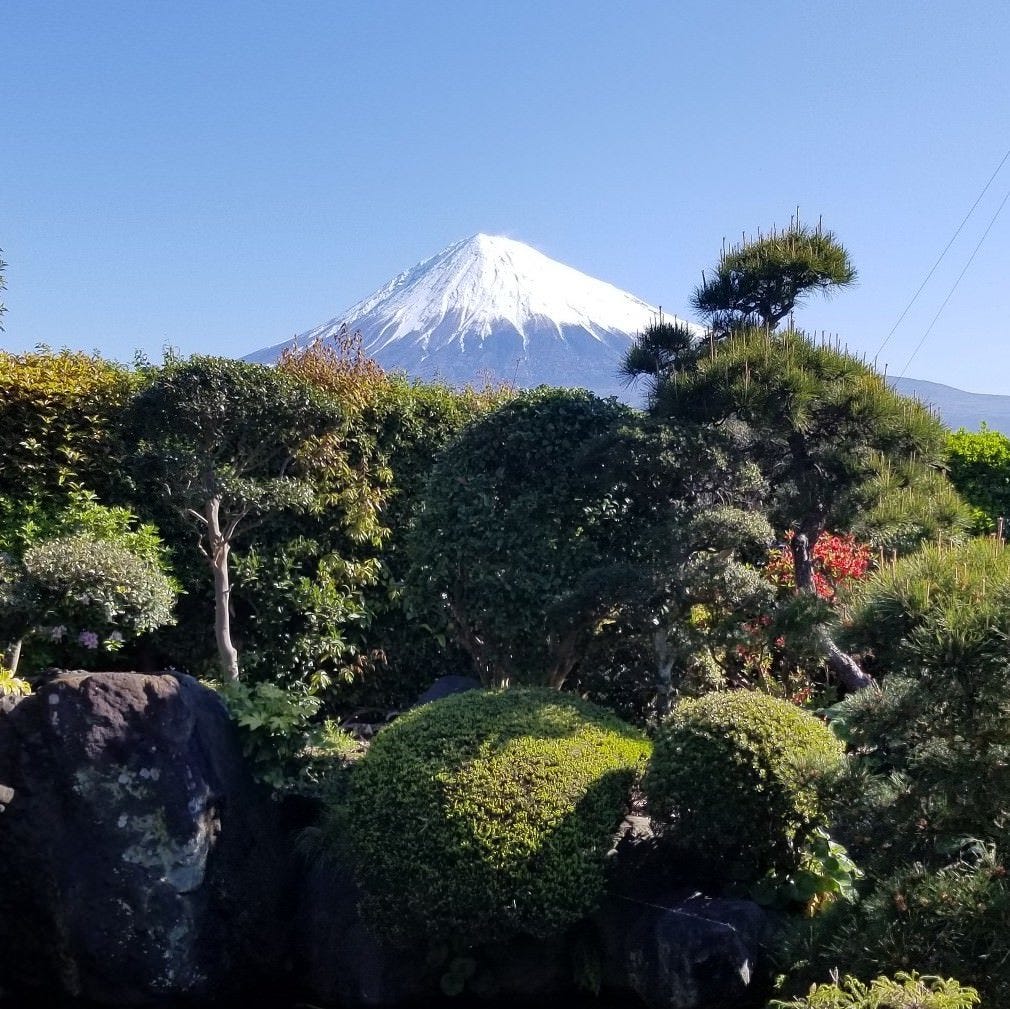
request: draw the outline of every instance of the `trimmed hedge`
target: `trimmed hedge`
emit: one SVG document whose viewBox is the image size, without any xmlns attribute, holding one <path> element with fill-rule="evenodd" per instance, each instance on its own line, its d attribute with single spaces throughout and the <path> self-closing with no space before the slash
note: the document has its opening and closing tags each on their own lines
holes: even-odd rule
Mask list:
<svg viewBox="0 0 1010 1009">
<path fill-rule="evenodd" d="M 118 480 L 119 463 L 115 429 L 138 378 L 123 367 L 95 356 L 66 350 L 55 352 L 46 349 L 16 355 L 0 351 L 0 456 L 5 461 L 0 473 L 0 495 L 18 499 L 59 498 L 75 487 L 83 486 L 102 492 Z"/>
<path fill-rule="evenodd" d="M 822 722 L 789 702 L 755 692 L 740 690 L 681 701 L 659 730 L 645 784 L 653 817 L 662 824 L 674 826 L 677 844 L 717 870 L 723 878 L 756 879 L 769 870 L 795 870 L 802 847 L 811 830 L 821 823 L 821 811 L 816 788 L 817 779 L 842 760 L 843 746 Z"/>
<path fill-rule="evenodd" d="M 346 812 L 360 882 L 366 894 L 362 911 L 381 933 L 398 942 L 464 937 L 475 943 L 522 932 L 543 937 L 590 914 L 604 892 L 604 858 L 627 803 L 629 790 L 649 755 L 647 739 L 613 715 L 575 697 L 544 690 L 514 690 L 501 692 L 470 691 L 409 711 L 381 733 L 354 772 Z"/>
</svg>

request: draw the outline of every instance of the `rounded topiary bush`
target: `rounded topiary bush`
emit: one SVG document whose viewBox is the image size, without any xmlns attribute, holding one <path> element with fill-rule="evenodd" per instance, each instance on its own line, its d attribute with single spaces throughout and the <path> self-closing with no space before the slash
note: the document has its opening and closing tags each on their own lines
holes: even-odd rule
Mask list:
<svg viewBox="0 0 1010 1009">
<path fill-rule="evenodd" d="M 171 622 L 176 593 L 175 582 L 160 569 L 155 560 L 136 553 L 123 543 L 95 538 L 85 533 L 46 540 L 29 548 L 23 558 L 25 591 L 34 619 L 43 624 L 67 623 L 101 633 L 117 630 L 132 635 L 140 634 Z"/>
<path fill-rule="evenodd" d="M 629 790 L 648 757 L 649 743 L 640 733 L 611 714 L 573 696 L 545 690 L 514 690 L 498 692 L 469 691 L 406 712 L 380 734 L 353 773 L 345 818 L 364 896 L 363 912 L 382 935 L 401 942 L 464 936 L 476 942 L 501 938 L 519 932 L 542 936 L 558 930 L 592 912 L 603 891 L 605 854 L 625 808 Z"/>
<path fill-rule="evenodd" d="M 820 720 L 788 702 L 752 691 L 738 690 L 680 702 L 660 728 L 645 783 L 653 817 L 662 824 L 673 826 L 678 845 L 729 879 L 756 879 L 769 870 L 794 870 L 804 842 L 822 816 L 817 793 L 817 780 L 842 761 L 843 746 Z"/>
</svg>

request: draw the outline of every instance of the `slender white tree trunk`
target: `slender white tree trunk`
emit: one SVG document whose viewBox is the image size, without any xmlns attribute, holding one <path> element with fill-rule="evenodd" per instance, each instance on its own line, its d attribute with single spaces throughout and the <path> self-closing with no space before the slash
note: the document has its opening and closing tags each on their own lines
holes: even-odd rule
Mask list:
<svg viewBox="0 0 1010 1009">
<path fill-rule="evenodd" d="M 3 666 L 10 671 L 12 675 L 16 675 L 20 659 L 23 641 L 23 638 L 19 638 L 8 646 L 3 655 Z"/>
<path fill-rule="evenodd" d="M 657 717 L 661 720 L 668 714 L 672 706 L 673 692 L 673 669 L 675 661 L 675 654 L 665 630 L 657 629 L 653 634 L 653 643 L 657 666 Z"/>
<path fill-rule="evenodd" d="M 230 620 L 230 579 L 228 563 L 230 545 L 222 533 L 220 522 L 220 498 L 214 497 L 206 504 L 205 517 L 207 521 L 208 557 L 213 573 L 215 601 L 215 633 L 221 667 L 225 680 L 236 682 L 239 678 L 238 653 L 231 639 Z"/>
</svg>

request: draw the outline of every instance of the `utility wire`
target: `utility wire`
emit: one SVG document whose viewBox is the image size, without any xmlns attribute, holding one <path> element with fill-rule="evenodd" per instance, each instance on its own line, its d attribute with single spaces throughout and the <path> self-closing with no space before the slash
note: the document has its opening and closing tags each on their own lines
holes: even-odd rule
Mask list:
<svg viewBox="0 0 1010 1009">
<path fill-rule="evenodd" d="M 906 362 L 899 378 L 903 378 L 907 372 L 908 368 L 929 335 L 941 314 L 955 292 L 960 282 L 970 267 L 982 245 L 1008 201 L 1010 201 L 1010 190 L 1008 190 L 971 254 L 968 260 L 942 303 L 933 318 L 929 326 Z"/>
<path fill-rule="evenodd" d="M 958 226 L 953 235 L 934 263 L 923 281 L 920 285 L 879 347 L 874 357 L 878 357 L 890 340 L 916 301 L 979 204 L 1004 165 L 1010 157 L 1010 149 L 1008 149 L 967 213 Z"/>
</svg>

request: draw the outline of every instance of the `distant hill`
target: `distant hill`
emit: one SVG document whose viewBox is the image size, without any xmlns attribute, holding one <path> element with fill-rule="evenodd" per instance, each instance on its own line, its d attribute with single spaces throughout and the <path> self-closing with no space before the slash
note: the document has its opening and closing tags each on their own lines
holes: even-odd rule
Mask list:
<svg viewBox="0 0 1010 1009">
<path fill-rule="evenodd" d="M 961 427 L 976 431 L 982 421 L 986 422 L 988 427 L 1010 435 L 1010 396 L 972 393 L 934 382 L 908 378 L 889 379 L 889 384 L 899 392 L 905 395 L 914 396 L 934 408 L 947 426 L 955 430 Z"/>
</svg>

